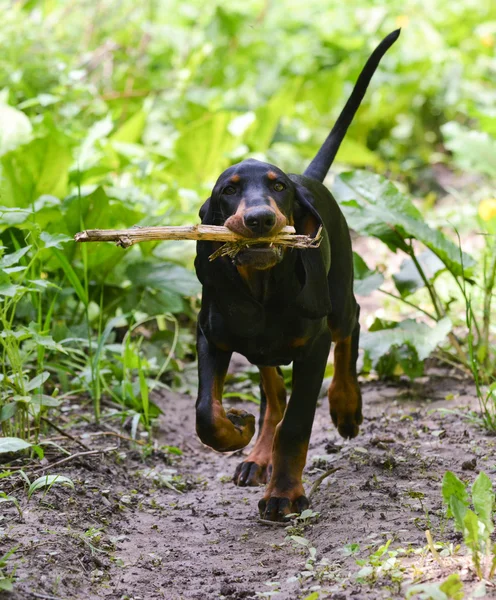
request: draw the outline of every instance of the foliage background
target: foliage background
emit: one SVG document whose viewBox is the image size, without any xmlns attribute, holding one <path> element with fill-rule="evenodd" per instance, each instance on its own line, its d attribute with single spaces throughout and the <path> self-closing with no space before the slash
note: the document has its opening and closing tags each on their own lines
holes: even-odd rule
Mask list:
<svg viewBox="0 0 496 600">
<path fill-rule="evenodd" d="M 496 172 L 496 55 L 496 4 L 490 0 L 462 0 L 455 2 L 361 0 L 352 3 L 286 0 L 178 1 L 85 0 L 1 1 L 0 62 L 0 241 L 4 255 L 0 260 L 0 322 L 3 362 L 0 378 L 0 423 L 15 419 L 20 407 L 53 406 L 56 395 L 83 388 L 91 394 L 97 411 L 104 390 L 148 419 L 145 381 L 132 376 L 139 371 L 156 378 L 167 367 L 180 371 L 191 352 L 191 334 L 182 324 L 195 315 L 199 286 L 190 268 L 195 245 L 187 243 L 147 244 L 125 252 L 108 244 L 78 248 L 68 240 L 80 229 L 193 223 L 218 174 L 231 163 L 250 156 L 276 163 L 288 171 L 300 172 L 319 147 L 346 100 L 364 61 L 383 36 L 401 26 L 400 40 L 385 57 L 337 159 L 336 169 L 365 168 L 387 175 L 416 196 L 422 211 L 434 223 L 445 222 L 446 214 L 464 232 L 478 228 L 477 202 L 491 196 Z M 440 194 L 440 168 L 476 173 L 478 185 L 472 201 L 462 194 L 460 204 L 447 212 L 429 211 Z M 138 340 L 117 333 L 153 320 L 156 329 Z"/>
</svg>

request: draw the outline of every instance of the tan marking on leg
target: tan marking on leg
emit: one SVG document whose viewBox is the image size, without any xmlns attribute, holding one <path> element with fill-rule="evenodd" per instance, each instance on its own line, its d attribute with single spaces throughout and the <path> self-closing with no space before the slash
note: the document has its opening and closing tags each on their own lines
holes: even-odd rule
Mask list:
<svg viewBox="0 0 496 600">
<path fill-rule="evenodd" d="M 249 455 L 237 469 L 234 478 L 239 485 L 256 485 L 267 482 L 268 470 L 271 464 L 273 441 L 276 428 L 283 416 L 286 404 L 286 391 L 283 379 L 275 367 L 262 367 L 260 371 L 261 379 L 267 402 L 263 424 L 256 443 Z M 244 475 L 243 464 L 248 468 L 248 463 L 255 463 L 260 469 L 251 467 L 251 473 Z"/>
<path fill-rule="evenodd" d="M 214 379 L 211 392 L 212 396 L 210 416 L 210 423 L 208 427 L 203 427 L 200 431 L 197 424 L 197 432 L 202 442 L 214 449 L 222 452 L 238 450 L 245 447 L 250 441 L 255 431 L 255 418 L 250 414 L 243 410 L 231 408 L 227 413 L 222 404 L 222 397 L 224 385 L 224 376 L 216 376 Z"/>
<path fill-rule="evenodd" d="M 362 400 L 360 390 L 352 362 L 352 336 L 345 338 L 337 338 L 334 350 L 334 375 L 328 393 L 331 416 L 333 421 L 342 437 L 354 437 L 358 434 L 359 426 L 362 422 L 361 409 Z"/>
</svg>

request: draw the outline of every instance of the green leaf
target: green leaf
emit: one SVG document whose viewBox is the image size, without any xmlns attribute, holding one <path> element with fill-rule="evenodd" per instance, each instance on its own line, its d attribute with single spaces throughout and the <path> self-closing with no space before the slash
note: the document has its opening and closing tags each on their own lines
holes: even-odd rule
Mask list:
<svg viewBox="0 0 496 600">
<path fill-rule="evenodd" d="M 3 405 L 0 410 L 0 423 L 7 421 L 13 417 L 16 413 L 18 409 L 18 405 L 17 402 L 10 402 Z"/>
<path fill-rule="evenodd" d="M 64 234 L 51 234 L 47 232 L 41 232 L 40 238 L 44 243 L 46 248 L 54 247 L 60 249 L 62 249 L 61 243 L 62 244 L 70 241 L 73 242 L 73 238 Z"/>
<path fill-rule="evenodd" d="M 353 252 L 354 276 L 354 291 L 356 295 L 367 296 L 380 287 L 384 280 L 384 276 L 379 272 L 370 270 L 366 263 L 357 253 Z"/>
<path fill-rule="evenodd" d="M 60 406 L 62 404 L 62 400 L 47 395 L 41 394 L 36 395 L 32 396 L 31 400 L 34 405 L 52 408 Z"/>
<path fill-rule="evenodd" d="M 488 536 L 493 532 L 494 528 L 492 516 L 494 506 L 495 498 L 492 482 L 488 476 L 483 472 L 481 472 L 476 479 L 472 487 L 472 499 L 475 511 L 481 522 L 484 523 Z"/>
<path fill-rule="evenodd" d="M 415 596 L 423 600 L 449 600 L 448 596 L 440 589 L 440 584 L 434 583 L 436 584 L 421 584 L 413 586 L 408 588 L 406 598 L 409 599 Z"/>
<path fill-rule="evenodd" d="M 0 156 L 30 141 L 32 136 L 32 126 L 27 116 L 22 112 L 12 107 L 0 102 Z"/>
<path fill-rule="evenodd" d="M 38 138 L 3 156 L 0 161 L 2 177 L 0 179 L 0 195 L 3 204 L 9 207 L 15 207 L 24 208 L 31 205 L 33 201 L 44 194 L 59 197 L 65 196 L 67 192 L 68 178 L 68 171 L 72 158 L 68 138 L 54 130 L 44 138 Z"/>
<path fill-rule="evenodd" d="M 412 238 L 421 242 L 434 253 L 453 274 L 460 276 L 465 271 L 467 275 L 469 270 L 475 263 L 474 258 L 463 252 L 463 268 L 461 263 L 459 247 L 438 230 L 431 228 L 409 198 L 383 177 L 364 171 L 354 171 L 354 172 L 342 174 L 336 179 L 333 191 L 341 206 L 350 227 L 359 233 L 376 237 L 385 243 L 393 251 L 400 249 L 407 252 L 409 247 L 406 241 Z"/>
<path fill-rule="evenodd" d="M 447 471 L 443 477 L 442 486 L 442 494 L 444 503 L 448 506 L 448 517 L 454 516 L 451 506 L 451 501 L 452 497 L 456 497 L 462 505 L 466 507 L 469 505 L 469 499 L 466 486 L 453 472 Z M 457 526 L 460 531 L 463 531 L 462 523 L 464 514 L 461 508 L 458 507 L 458 519 Z"/>
<path fill-rule="evenodd" d="M 478 550 L 479 536 L 479 521 L 477 516 L 471 509 L 467 509 L 465 515 L 463 519 L 464 531 L 464 539 L 466 544 L 474 550 Z"/>
<path fill-rule="evenodd" d="M 421 288 L 425 286 L 424 280 L 422 279 L 416 266 L 412 259 L 407 259 L 400 265 L 400 271 L 392 276 L 397 289 L 402 297 L 406 297 Z M 416 257 L 424 272 L 428 280 L 431 281 L 445 268 L 443 263 L 431 250 L 426 250 Z"/>
<path fill-rule="evenodd" d="M 12 452 L 16 452 L 30 448 L 31 444 L 19 438 L 13 437 L 5 437 L 0 439 L 0 454 Z"/>
<path fill-rule="evenodd" d="M 200 285 L 192 272 L 180 266 L 168 263 L 149 260 L 133 263 L 127 268 L 126 274 L 137 289 L 144 287 L 146 291 L 142 298 L 143 305 L 149 314 L 158 314 L 165 311 L 176 312 L 183 310 L 182 296 L 190 297 L 199 294 L 201 289 Z"/>
<path fill-rule="evenodd" d="M 364 349 L 372 363 L 374 367 L 381 358 L 389 353 L 393 347 L 399 347 L 407 345 L 414 349 L 419 361 L 425 360 L 446 337 L 451 330 L 452 325 L 450 319 L 446 317 L 440 321 L 432 328 L 424 323 L 419 322 L 409 319 L 397 324 L 394 328 L 365 332 L 361 335 L 360 346 Z"/>
<path fill-rule="evenodd" d="M 24 387 L 25 391 L 30 391 L 43 385 L 44 382 L 50 377 L 50 373 L 45 371 L 31 379 Z"/>
<path fill-rule="evenodd" d="M 117 130 L 109 139 L 114 142 L 137 143 L 140 139 L 146 123 L 146 112 L 143 110 L 139 110 L 132 116 L 120 127 Z"/>
<path fill-rule="evenodd" d="M 17 251 L 10 254 L 6 254 L 0 258 L 0 269 L 11 266 L 17 264 L 22 257 L 31 249 L 31 245 L 27 245 L 29 246 L 25 246 Z"/>
<path fill-rule="evenodd" d="M 464 127 L 458 123 L 454 122 L 449 122 L 440 127 L 445 139 L 445 145 L 454 155 L 457 165 L 462 169 L 468 171 L 473 171 L 494 177 L 496 177 L 496 139 L 488 134 L 471 128 Z"/>
<path fill-rule="evenodd" d="M 451 496 L 449 503 L 449 515 L 453 515 L 455 522 L 455 526 L 458 531 L 463 532 L 464 530 L 464 520 L 468 509 L 466 504 L 456 496 Z"/>
<path fill-rule="evenodd" d="M 457 573 L 453 573 L 441 584 L 439 589 L 447 595 L 450 600 L 463 600 L 464 597 L 463 584 L 458 574 Z"/>
<path fill-rule="evenodd" d="M 75 487 L 73 481 L 69 478 L 64 476 L 58 475 L 47 475 L 39 478 L 32 482 L 28 490 L 28 498 L 30 498 L 34 492 L 47 487 L 50 489 L 54 484 L 60 485 L 64 485 L 69 487 L 74 490 Z"/>
<path fill-rule="evenodd" d="M 180 180 L 186 185 L 191 185 L 192 182 L 202 182 L 216 179 L 219 173 L 223 171 L 228 165 L 227 153 L 235 147 L 236 139 L 228 133 L 228 125 L 232 117 L 232 113 L 224 112 L 219 112 L 214 114 L 205 113 L 203 117 L 184 128 L 175 144 L 175 155 L 174 172 L 175 178 Z"/>
</svg>

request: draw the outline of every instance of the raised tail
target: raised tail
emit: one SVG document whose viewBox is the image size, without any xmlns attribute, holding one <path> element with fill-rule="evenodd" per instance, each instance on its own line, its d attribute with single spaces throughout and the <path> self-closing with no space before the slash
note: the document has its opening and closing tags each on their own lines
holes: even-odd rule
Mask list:
<svg viewBox="0 0 496 600">
<path fill-rule="evenodd" d="M 397 29 L 391 33 L 378 45 L 369 58 L 360 74 L 350 97 L 327 138 L 310 164 L 305 171 L 304 175 L 322 182 L 326 176 L 332 164 L 344 137 L 365 95 L 368 86 L 383 56 L 398 38 L 401 30 Z"/>
</svg>

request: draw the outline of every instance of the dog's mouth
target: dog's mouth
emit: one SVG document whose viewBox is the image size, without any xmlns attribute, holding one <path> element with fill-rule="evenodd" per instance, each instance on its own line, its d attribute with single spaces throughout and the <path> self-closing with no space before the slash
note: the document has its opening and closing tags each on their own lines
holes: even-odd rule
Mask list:
<svg viewBox="0 0 496 600">
<path fill-rule="evenodd" d="M 268 243 L 261 243 L 259 244 L 254 244 L 239 251 L 234 258 L 234 264 L 237 266 L 242 266 L 251 267 L 259 270 L 263 270 L 271 268 L 280 262 L 283 257 L 283 248 L 280 246 L 273 246 Z"/>
</svg>

